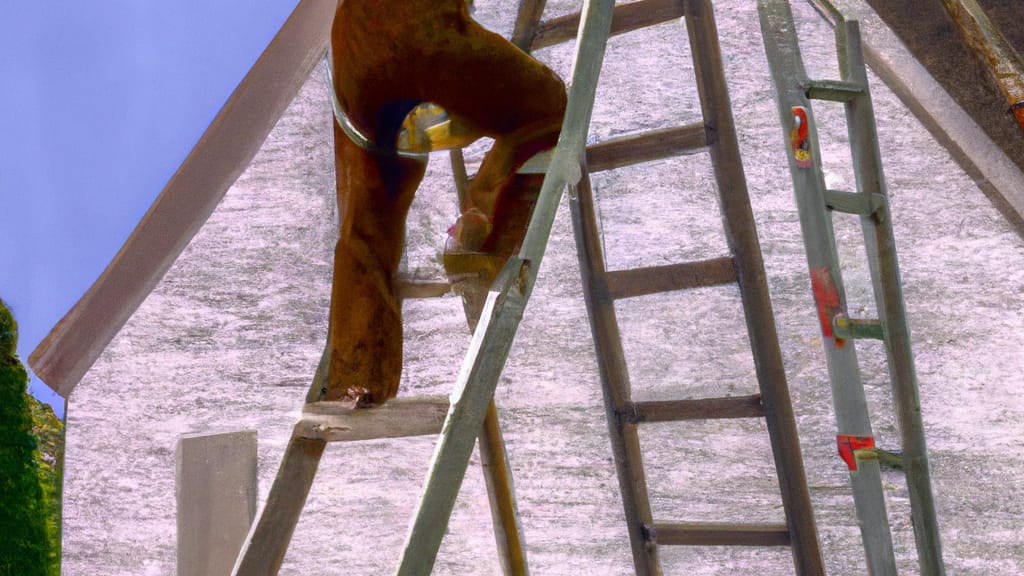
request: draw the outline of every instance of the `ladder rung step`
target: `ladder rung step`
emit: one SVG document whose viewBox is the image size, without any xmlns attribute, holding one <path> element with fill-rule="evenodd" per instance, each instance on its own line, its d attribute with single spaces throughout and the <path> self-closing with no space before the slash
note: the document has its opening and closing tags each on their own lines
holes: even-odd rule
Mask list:
<svg viewBox="0 0 1024 576">
<path fill-rule="evenodd" d="M 295 427 L 294 435 L 305 438 L 333 442 L 343 442 L 385 438 L 395 438 L 436 434 L 440 432 L 449 408 L 449 399 L 446 395 L 435 397 L 395 398 L 382 405 L 368 408 L 353 408 L 349 402 L 325 401 L 305 404 L 301 418 Z"/>
<path fill-rule="evenodd" d="M 749 396 L 657 401 L 633 402 L 628 405 L 627 420 L 632 423 L 645 423 L 713 419 L 745 418 L 764 417 L 765 415 L 761 394 L 755 394 Z"/>
<path fill-rule="evenodd" d="M 715 259 L 652 267 L 612 271 L 607 272 L 604 276 L 609 297 L 613 299 L 619 299 L 672 291 L 721 285 L 736 282 L 737 279 L 732 257 L 721 257 Z"/>
<path fill-rule="evenodd" d="M 875 193 L 856 193 L 833 190 L 826 190 L 824 194 L 827 207 L 832 210 L 844 213 L 864 215 L 875 214 L 886 207 L 886 198 L 883 194 Z"/>
<path fill-rule="evenodd" d="M 617 35 L 641 28 L 680 18 L 686 14 L 682 0 L 642 0 L 633 3 L 616 6 L 614 10 L 610 36 Z M 542 22 L 538 27 L 531 45 L 531 50 L 537 50 L 571 40 L 575 39 L 579 28 L 581 13 L 575 13 Z"/>
<path fill-rule="evenodd" d="M 399 276 L 397 280 L 397 297 L 400 299 L 420 299 L 441 297 L 453 289 L 450 282 L 443 280 L 426 280 L 403 277 Z"/>
<path fill-rule="evenodd" d="M 864 94 L 864 88 L 859 84 L 843 81 L 828 80 L 820 81 L 810 80 L 804 86 L 808 98 L 828 101 L 843 102 L 849 102 Z"/>
<path fill-rule="evenodd" d="M 881 321 L 876 319 L 858 319 L 850 318 L 842 314 L 837 314 L 832 319 L 832 326 L 835 337 L 843 339 L 867 339 L 884 340 L 884 330 Z"/>
<path fill-rule="evenodd" d="M 592 173 L 674 156 L 678 156 L 703 151 L 707 146 L 705 125 L 701 122 L 688 125 L 649 131 L 644 133 L 611 139 L 588 147 L 586 155 L 588 171 Z"/>
<path fill-rule="evenodd" d="M 655 525 L 652 536 L 654 541 L 659 545 L 711 546 L 790 546 L 790 535 L 786 524 L 729 524 L 707 523 L 667 523 Z"/>
</svg>

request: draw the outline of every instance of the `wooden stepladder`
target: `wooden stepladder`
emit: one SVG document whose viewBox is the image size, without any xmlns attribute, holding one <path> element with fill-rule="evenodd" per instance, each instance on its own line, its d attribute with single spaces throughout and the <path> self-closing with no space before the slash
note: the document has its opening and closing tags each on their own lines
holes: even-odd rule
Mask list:
<svg viewBox="0 0 1024 576">
<path fill-rule="evenodd" d="M 599 3 L 610 14 L 612 35 L 685 17 L 704 120 L 697 124 L 632 135 L 589 146 L 583 160 L 583 179 L 570 201 L 586 301 L 597 352 L 612 446 L 637 575 L 663 574 L 658 551 L 662 545 L 747 546 L 790 546 L 797 574 L 819 575 L 824 573 L 793 414 L 767 284 L 736 137 L 711 3 L 707 0 L 645 0 L 615 7 L 608 3 Z M 738 283 L 760 389 L 759 393 L 746 396 L 641 402 L 631 401 L 630 383 L 614 307 L 615 300 L 663 292 Z M 653 519 L 639 441 L 639 426 L 645 423 L 697 420 L 715 418 L 765 418 L 768 428 L 786 519 L 784 524 L 736 524 L 705 522 L 663 522 Z M 630 270 L 605 270 L 599 228 L 588 173 L 679 155 L 707 152 L 714 170 L 730 255 L 702 261 Z M 579 16 L 570 16 L 537 26 L 537 37 L 544 45 L 569 38 L 561 31 Z M 591 2 L 587 9 L 597 11 L 597 2 Z"/>
<path fill-rule="evenodd" d="M 785 381 L 769 298 L 722 72 L 714 21 L 709 0 L 644 0 L 616 7 L 613 0 L 588 0 L 581 13 L 540 23 L 544 1 L 524 0 L 512 39 L 526 50 L 576 37 L 576 54 L 564 124 L 518 254 L 508 259 L 483 298 L 474 336 L 450 399 L 397 399 L 377 409 L 348 411 L 326 402 L 309 403 L 296 427 L 268 500 L 241 553 L 234 573 L 251 575 L 277 573 L 327 442 L 440 432 L 420 504 L 410 528 L 396 575 L 424 575 L 431 571 L 479 432 L 493 451 L 482 459 L 507 470 L 500 434 L 494 434 L 493 395 L 540 266 L 563 189 L 570 187 L 580 257 L 605 385 L 610 428 L 638 574 L 661 574 L 657 551 L 658 544 L 755 545 L 790 546 L 799 575 L 823 574 L 791 405 Z M 732 282 L 739 282 L 762 393 L 736 398 L 647 403 L 631 402 L 611 306 L 614 298 Z M 782 492 L 786 524 L 753 526 L 653 523 L 644 483 L 636 430 L 639 422 L 728 417 L 765 417 Z M 604 272 L 587 172 L 691 152 L 697 149 L 709 152 L 716 174 L 731 256 L 703 262 L 636 271 Z M 682 17 L 685 13 L 696 60 L 704 123 L 616 140 L 584 148 L 608 35 Z M 505 574 L 528 574 L 508 476 L 497 476 L 501 494 L 491 493 Z M 314 380 L 313 391 L 318 391 L 319 375 Z"/>
<path fill-rule="evenodd" d="M 787 0 L 758 0 L 761 24 L 784 133 L 812 284 L 822 330 L 838 428 L 837 442 L 840 454 L 848 467 L 870 573 L 877 575 L 897 574 L 874 439 L 855 348 L 856 339 L 866 338 L 884 341 L 902 445 L 902 459 L 907 481 L 921 574 L 932 576 L 945 574 L 932 490 L 914 364 L 873 111 L 857 21 L 846 21 L 836 11 L 836 35 L 841 77 L 839 81 L 810 81 L 802 63 L 792 12 Z M 832 220 L 832 212 L 860 215 L 879 319 L 854 319 L 848 315 Z M 811 105 L 812 98 L 844 103 L 858 192 L 830 191 L 824 183 L 816 126 Z"/>
<path fill-rule="evenodd" d="M 503 447 L 498 430 L 493 395 L 541 263 L 563 189 L 576 185 L 610 21 L 612 1 L 594 2 L 580 24 L 580 36 L 568 104 L 560 138 L 549 164 L 520 252 L 508 259 L 484 297 L 471 345 L 450 398 L 396 399 L 373 410 L 351 410 L 331 402 L 313 402 L 321 388 L 324 359 L 313 382 L 301 420 L 296 425 L 266 503 L 241 550 L 233 574 L 257 576 L 278 573 L 327 442 L 440 433 L 419 508 L 411 525 L 396 575 L 430 574 L 477 438 L 482 431 L 482 459 L 489 463 L 484 468 L 498 471 L 488 478 L 501 558 L 505 574 L 528 574 Z M 531 10 L 525 5 L 521 13 Z"/>
</svg>

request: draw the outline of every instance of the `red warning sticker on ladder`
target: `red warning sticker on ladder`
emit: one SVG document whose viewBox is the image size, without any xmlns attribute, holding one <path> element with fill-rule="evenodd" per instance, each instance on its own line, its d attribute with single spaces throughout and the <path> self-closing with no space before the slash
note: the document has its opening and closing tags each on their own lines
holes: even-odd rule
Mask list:
<svg viewBox="0 0 1024 576">
<path fill-rule="evenodd" d="M 862 449 L 870 449 L 875 447 L 874 437 L 869 436 L 837 435 L 837 442 L 839 453 L 841 457 L 847 465 L 850 471 L 855 471 L 858 469 L 855 451 Z"/>
<path fill-rule="evenodd" d="M 810 167 L 812 163 L 809 137 L 808 118 L 807 110 L 802 106 L 792 106 L 793 120 L 793 124 L 790 131 L 790 142 L 796 165 L 800 168 L 806 168 Z"/>
<path fill-rule="evenodd" d="M 834 339 L 835 347 L 841 347 L 845 344 L 845 340 L 834 337 L 831 320 L 837 313 L 841 311 L 839 293 L 830 270 L 826 267 L 812 269 L 810 273 L 812 288 L 818 312 L 822 331 L 824 337 Z"/>
</svg>

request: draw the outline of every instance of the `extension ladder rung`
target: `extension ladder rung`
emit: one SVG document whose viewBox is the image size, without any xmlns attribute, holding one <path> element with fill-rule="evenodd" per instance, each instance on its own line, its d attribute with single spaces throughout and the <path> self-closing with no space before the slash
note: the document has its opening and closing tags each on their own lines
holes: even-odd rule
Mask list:
<svg viewBox="0 0 1024 576">
<path fill-rule="evenodd" d="M 701 122 L 692 124 L 650 131 L 639 134 L 614 138 L 589 146 L 586 154 L 588 170 L 593 173 L 674 156 L 678 156 L 700 152 L 706 149 L 707 145 L 705 125 Z"/>
<path fill-rule="evenodd" d="M 865 216 L 883 213 L 887 204 L 886 196 L 876 193 L 856 193 L 833 190 L 825 190 L 824 197 L 827 208 L 834 211 Z"/>
<path fill-rule="evenodd" d="M 641 0 L 641 1 L 615 6 L 609 37 L 683 17 L 685 12 L 682 0 Z M 533 38 L 530 50 L 537 50 L 575 39 L 579 28 L 581 13 L 577 12 L 540 23 Z"/>
<path fill-rule="evenodd" d="M 761 393 L 747 396 L 658 401 L 631 402 L 627 405 L 625 417 L 626 421 L 632 423 L 647 423 L 713 419 L 750 418 L 765 417 Z"/>
<path fill-rule="evenodd" d="M 349 403 L 333 401 L 323 401 L 305 404 L 301 418 L 295 427 L 295 434 L 304 438 L 329 442 L 345 442 L 385 438 L 396 438 L 435 434 L 440 432 L 450 405 L 449 399 L 446 395 L 414 398 L 396 398 L 371 410 L 355 408 Z"/>
<path fill-rule="evenodd" d="M 840 313 L 833 316 L 831 325 L 836 338 L 844 339 L 867 339 L 884 340 L 884 329 L 881 321 L 877 319 L 856 319 L 847 317 L 845 314 Z"/>
<path fill-rule="evenodd" d="M 808 98 L 828 101 L 841 102 L 843 103 L 852 101 L 865 93 L 864 86 L 858 83 L 845 81 L 829 80 L 809 80 L 804 83 L 804 88 Z"/>
<path fill-rule="evenodd" d="M 703 523 L 667 523 L 655 525 L 652 536 L 658 545 L 699 546 L 789 546 L 791 542 L 788 527 L 784 524 L 747 524 Z"/>
<path fill-rule="evenodd" d="M 672 291 L 731 284 L 737 281 L 733 257 L 721 257 L 706 260 L 659 266 L 605 272 L 603 275 L 608 297 L 614 300 Z"/>
</svg>

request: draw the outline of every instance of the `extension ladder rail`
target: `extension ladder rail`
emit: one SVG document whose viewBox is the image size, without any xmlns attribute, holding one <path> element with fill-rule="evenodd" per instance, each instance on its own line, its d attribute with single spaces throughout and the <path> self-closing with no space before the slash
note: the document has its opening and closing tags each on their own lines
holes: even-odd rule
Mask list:
<svg viewBox="0 0 1024 576">
<path fill-rule="evenodd" d="M 783 129 L 788 142 L 788 155 L 815 300 L 821 324 L 837 422 L 839 451 L 849 469 L 857 514 L 871 574 L 896 574 L 895 560 L 874 441 L 854 341 L 863 337 L 884 341 L 902 444 L 902 459 L 907 481 L 921 573 L 931 576 L 944 574 L 913 358 L 868 82 L 862 54 L 858 23 L 836 14 L 836 39 L 842 80 L 817 81 L 808 78 L 801 59 L 792 13 L 787 0 L 758 0 L 761 24 Z M 832 220 L 832 211 L 860 215 L 879 319 L 854 319 L 848 315 Z M 858 192 L 831 191 L 825 186 L 811 99 L 841 102 L 845 107 Z"/>
<path fill-rule="evenodd" d="M 570 201 L 586 300 L 599 361 L 609 428 L 637 574 L 661 574 L 658 545 L 790 546 L 797 574 L 824 574 L 788 390 L 785 379 L 763 267 L 724 80 L 712 9 L 709 1 L 643 0 L 619 6 L 601 2 L 601 9 L 609 11 L 612 35 L 685 17 L 695 61 L 704 120 L 700 123 L 618 138 L 590 146 L 582 160 L 583 178 Z M 665 291 L 739 283 L 761 394 L 735 397 L 633 403 L 613 301 Z M 749 418 L 766 418 L 786 516 L 786 524 L 750 525 L 653 521 L 639 443 L 638 424 L 713 418 Z M 629 270 L 606 271 L 588 173 L 674 156 L 708 151 L 714 168 L 731 255 L 702 261 Z M 582 18 L 591 16 L 598 3 L 588 3 L 586 11 L 541 23 L 529 23 L 516 28 L 536 33 L 523 44 L 537 48 L 572 38 L 568 31 Z"/>
</svg>

